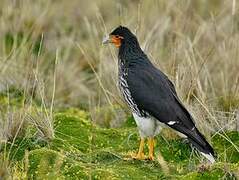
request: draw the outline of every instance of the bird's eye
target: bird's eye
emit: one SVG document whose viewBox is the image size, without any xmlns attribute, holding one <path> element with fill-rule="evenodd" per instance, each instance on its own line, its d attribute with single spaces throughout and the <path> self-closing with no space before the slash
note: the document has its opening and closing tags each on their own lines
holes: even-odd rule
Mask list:
<svg viewBox="0 0 239 180">
<path fill-rule="evenodd" d="M 117 38 L 119 38 L 119 35 L 114 36 Z"/>
</svg>

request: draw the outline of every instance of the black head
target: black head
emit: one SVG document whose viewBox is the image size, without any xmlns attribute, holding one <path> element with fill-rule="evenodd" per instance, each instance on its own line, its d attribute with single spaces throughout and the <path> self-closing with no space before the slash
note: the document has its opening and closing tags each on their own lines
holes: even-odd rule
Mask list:
<svg viewBox="0 0 239 180">
<path fill-rule="evenodd" d="M 120 26 L 118 27 L 111 32 L 110 35 L 119 36 L 123 37 L 125 39 L 133 37 L 135 37 L 135 35 L 126 27 Z"/>
<path fill-rule="evenodd" d="M 136 37 L 127 27 L 119 26 L 110 33 L 109 36 L 108 36 L 104 38 L 103 43 L 113 43 L 116 47 L 120 48 L 121 46 L 122 45 L 128 42 L 129 43 L 138 43 Z"/>
<path fill-rule="evenodd" d="M 118 55 L 120 60 L 127 62 L 131 61 L 133 59 L 137 59 L 134 57 L 146 57 L 146 58 L 137 58 L 139 62 L 140 60 L 138 59 L 147 59 L 147 57 L 141 49 L 137 39 L 136 36 L 126 27 L 120 26 L 115 29 L 108 35 L 103 39 L 103 44 L 112 43 L 118 48 L 119 48 Z"/>
</svg>

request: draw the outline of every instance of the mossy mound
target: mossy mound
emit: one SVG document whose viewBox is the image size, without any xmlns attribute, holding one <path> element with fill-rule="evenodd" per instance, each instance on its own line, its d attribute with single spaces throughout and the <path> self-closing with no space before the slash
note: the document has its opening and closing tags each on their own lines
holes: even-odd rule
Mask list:
<svg viewBox="0 0 239 180">
<path fill-rule="evenodd" d="M 239 162 L 239 132 L 231 131 L 233 132 L 230 132 L 218 134 L 217 135 L 213 137 L 213 145 L 215 146 L 215 150 L 218 154 L 218 159 L 221 161 L 223 161 L 235 163 Z"/>
<path fill-rule="evenodd" d="M 199 171 L 200 159 L 197 153 L 192 153 L 190 145 L 180 138 L 168 139 L 162 135 L 157 137 L 156 150 L 156 157 L 154 161 L 141 161 L 124 158 L 133 151 L 137 151 L 139 140 L 137 128 L 130 117 L 122 128 L 114 129 L 107 129 L 98 127 L 92 124 L 87 113 L 83 111 L 75 110 L 70 110 L 55 114 L 55 138 L 51 141 L 47 143 L 42 143 L 38 142 L 33 139 L 17 139 L 12 149 L 12 160 L 28 162 L 28 167 L 27 174 L 29 178 L 38 179 L 53 179 L 57 178 L 62 179 L 151 179 L 216 179 L 225 178 L 234 179 L 238 174 L 239 165 L 237 148 L 239 147 L 239 136 L 238 132 L 229 132 L 224 134 L 213 136 L 212 141 L 213 145 L 218 154 L 218 162 L 213 165 L 202 172 Z M 144 150 L 148 151 L 146 145 Z"/>
</svg>

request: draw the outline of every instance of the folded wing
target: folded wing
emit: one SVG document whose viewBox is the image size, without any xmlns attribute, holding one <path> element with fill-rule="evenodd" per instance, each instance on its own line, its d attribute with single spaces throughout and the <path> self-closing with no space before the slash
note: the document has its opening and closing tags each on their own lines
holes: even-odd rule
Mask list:
<svg viewBox="0 0 239 180">
<path fill-rule="evenodd" d="M 127 81 L 130 89 L 131 94 L 139 109 L 143 110 L 160 121 L 166 124 L 172 128 L 186 135 L 193 145 L 200 151 L 204 153 L 214 155 L 213 149 L 212 148 L 201 133 L 198 130 L 195 126 L 193 119 L 190 114 L 180 101 L 176 93 L 176 91 L 171 81 L 167 77 L 167 76 L 157 69 L 151 64 L 149 64 L 142 66 L 139 64 L 134 64 L 135 67 L 131 67 L 128 73 L 129 73 Z"/>
</svg>

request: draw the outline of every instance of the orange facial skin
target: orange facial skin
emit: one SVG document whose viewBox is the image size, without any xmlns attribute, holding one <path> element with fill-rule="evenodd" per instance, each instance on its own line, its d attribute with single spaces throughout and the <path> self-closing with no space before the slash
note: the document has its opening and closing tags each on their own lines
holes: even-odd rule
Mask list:
<svg viewBox="0 0 239 180">
<path fill-rule="evenodd" d="M 111 40 L 111 41 L 118 49 L 120 47 L 122 42 L 121 43 L 122 39 L 125 39 L 121 36 L 116 35 L 112 35 Z"/>
</svg>

